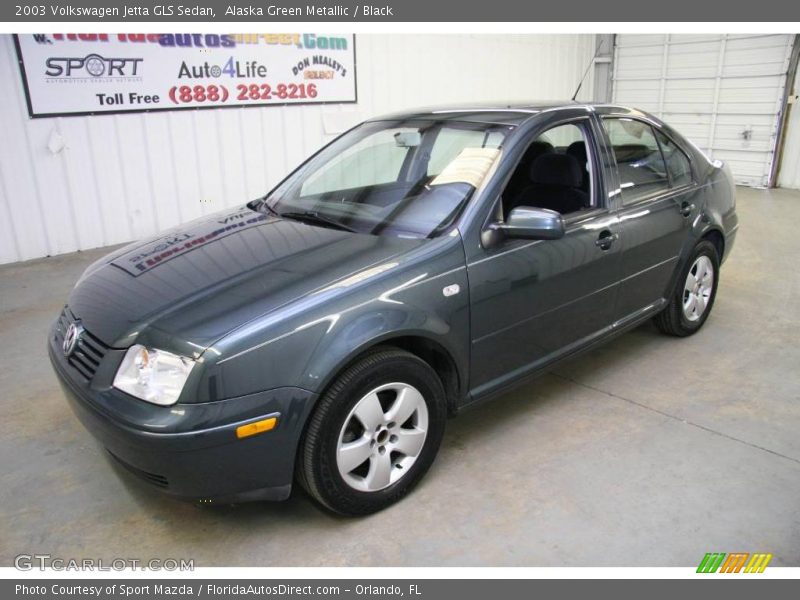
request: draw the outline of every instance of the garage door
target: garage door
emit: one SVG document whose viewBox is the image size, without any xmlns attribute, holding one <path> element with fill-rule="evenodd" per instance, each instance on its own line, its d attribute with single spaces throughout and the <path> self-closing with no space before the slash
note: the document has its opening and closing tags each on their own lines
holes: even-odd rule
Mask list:
<svg viewBox="0 0 800 600">
<path fill-rule="evenodd" d="M 652 113 L 675 127 L 713 158 L 726 161 L 731 167 L 738 184 L 764 188 L 769 185 L 778 134 L 793 35 L 628 35 L 616 35 L 613 92 L 613 102 L 639 108 Z"/>
</svg>

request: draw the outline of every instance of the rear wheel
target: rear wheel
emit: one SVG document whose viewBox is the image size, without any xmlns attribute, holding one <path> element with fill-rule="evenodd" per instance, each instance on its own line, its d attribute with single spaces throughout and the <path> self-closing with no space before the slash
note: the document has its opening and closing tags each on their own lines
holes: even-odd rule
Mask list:
<svg viewBox="0 0 800 600">
<path fill-rule="evenodd" d="M 332 511 L 346 515 L 363 515 L 378 511 L 399 500 L 421 479 L 433 461 L 443 437 L 446 417 L 445 393 L 439 378 L 429 365 L 414 355 L 398 349 L 388 348 L 374 351 L 356 362 L 339 377 L 319 401 L 300 446 L 298 461 L 298 479 L 309 494 Z"/>
<path fill-rule="evenodd" d="M 658 328 L 664 333 L 682 337 L 693 334 L 701 328 L 711 312 L 715 298 L 719 274 L 719 258 L 716 247 L 709 240 L 701 240 L 695 247 L 677 280 L 667 306 L 654 320 Z"/>
</svg>

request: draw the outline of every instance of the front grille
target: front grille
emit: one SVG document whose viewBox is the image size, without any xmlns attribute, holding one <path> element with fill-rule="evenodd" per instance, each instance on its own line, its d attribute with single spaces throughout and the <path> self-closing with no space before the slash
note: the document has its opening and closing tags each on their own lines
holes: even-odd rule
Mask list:
<svg viewBox="0 0 800 600">
<path fill-rule="evenodd" d="M 162 488 L 166 488 L 170 485 L 168 479 L 162 475 L 148 472 L 133 466 L 114 454 L 110 451 L 108 451 L 109 455 L 121 466 L 129 472 L 155 486 Z"/>
<path fill-rule="evenodd" d="M 67 359 L 69 364 L 73 367 L 87 380 L 92 379 L 103 358 L 110 347 L 88 331 L 84 329 L 73 352 Z M 56 327 L 55 340 L 60 348 L 63 343 L 64 336 L 69 325 L 77 320 L 75 316 L 66 306 L 60 316 Z"/>
</svg>

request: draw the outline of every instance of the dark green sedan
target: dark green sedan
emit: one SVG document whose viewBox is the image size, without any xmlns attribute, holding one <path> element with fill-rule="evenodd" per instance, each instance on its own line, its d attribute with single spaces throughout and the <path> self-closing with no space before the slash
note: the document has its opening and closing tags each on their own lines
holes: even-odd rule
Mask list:
<svg viewBox="0 0 800 600">
<path fill-rule="evenodd" d="M 688 336 L 702 327 L 712 311 L 722 263 L 733 247 L 737 226 L 733 182 L 727 165 L 710 160 L 676 131 L 648 114 L 619 106 L 568 103 L 440 109 L 410 112 L 370 120 L 348 131 L 315 154 L 264 197 L 120 249 L 86 269 L 49 334 L 49 355 L 75 413 L 123 469 L 168 494 L 210 503 L 285 499 L 296 480 L 325 507 L 340 514 L 361 515 L 382 509 L 404 496 L 429 468 L 442 441 L 447 417 L 535 376 L 560 361 L 652 318 L 667 335 Z"/>
</svg>

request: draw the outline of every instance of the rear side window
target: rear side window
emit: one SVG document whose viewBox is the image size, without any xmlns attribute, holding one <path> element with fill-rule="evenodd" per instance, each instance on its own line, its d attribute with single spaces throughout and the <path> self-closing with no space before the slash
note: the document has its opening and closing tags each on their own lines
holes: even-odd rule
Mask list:
<svg viewBox="0 0 800 600">
<path fill-rule="evenodd" d="M 613 148 L 618 168 L 622 198 L 625 204 L 668 190 L 670 186 L 666 166 L 658 143 L 651 127 L 640 121 L 623 118 L 603 119 L 603 124 Z"/>
<path fill-rule="evenodd" d="M 679 147 L 669 138 L 659 131 L 656 131 L 656 136 L 661 146 L 669 175 L 673 186 L 678 187 L 685 185 L 691 184 L 693 180 L 690 163 L 689 159 Z"/>
</svg>

